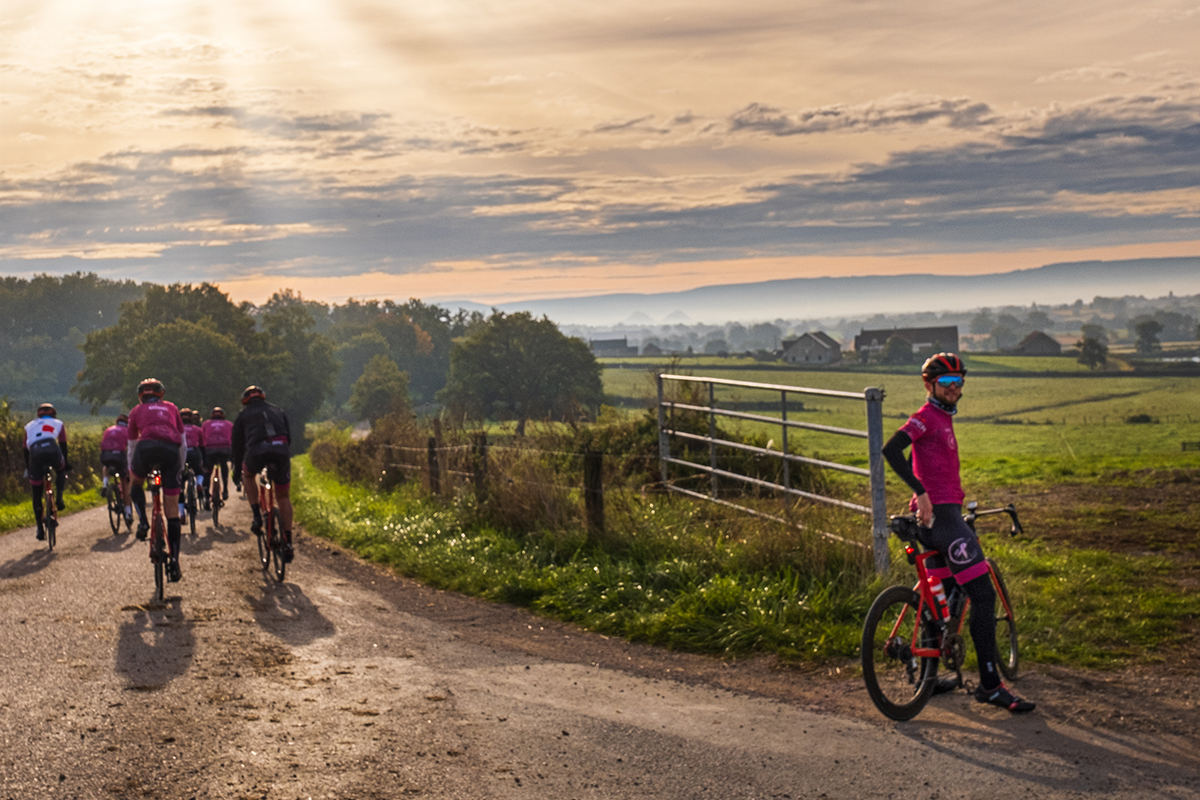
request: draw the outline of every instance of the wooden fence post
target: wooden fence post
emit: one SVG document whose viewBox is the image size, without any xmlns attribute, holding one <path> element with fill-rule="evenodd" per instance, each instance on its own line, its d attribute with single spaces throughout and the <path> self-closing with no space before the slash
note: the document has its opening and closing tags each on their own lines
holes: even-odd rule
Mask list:
<svg viewBox="0 0 1200 800">
<path fill-rule="evenodd" d="M 440 417 L 434 417 L 432 421 L 434 436 L 436 443 L 436 460 L 438 475 L 438 480 L 437 484 L 439 488 L 444 486 L 449 493 L 453 483 L 448 472 L 448 454 L 444 447 L 444 440 L 442 430 L 442 423 Z"/>
<path fill-rule="evenodd" d="M 436 438 L 432 436 L 428 438 L 428 465 L 430 488 L 430 493 L 436 495 L 440 494 L 440 478 L 438 461 L 437 442 Z"/>
<path fill-rule="evenodd" d="M 602 475 L 603 457 L 600 452 L 590 450 L 585 453 L 584 460 L 584 491 L 586 518 L 589 535 L 600 536 L 604 535 L 604 503 L 602 483 Z"/>
<path fill-rule="evenodd" d="M 486 485 L 488 452 L 487 435 L 485 431 L 477 434 L 475 442 L 474 475 L 474 485 L 477 504 L 482 504 L 486 499 Z"/>
</svg>

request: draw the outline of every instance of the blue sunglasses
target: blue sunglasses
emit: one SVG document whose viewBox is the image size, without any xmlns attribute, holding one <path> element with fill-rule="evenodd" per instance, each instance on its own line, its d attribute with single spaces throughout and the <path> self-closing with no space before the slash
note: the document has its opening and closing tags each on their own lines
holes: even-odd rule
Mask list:
<svg viewBox="0 0 1200 800">
<path fill-rule="evenodd" d="M 956 387 L 961 388 L 964 384 L 965 380 L 963 376 L 951 375 L 941 375 L 936 380 L 937 384 L 944 387 Z"/>
</svg>

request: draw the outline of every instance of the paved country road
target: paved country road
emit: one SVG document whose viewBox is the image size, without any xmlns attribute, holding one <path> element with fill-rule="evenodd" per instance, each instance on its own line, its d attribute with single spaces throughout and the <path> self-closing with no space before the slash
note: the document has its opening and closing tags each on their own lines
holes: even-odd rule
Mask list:
<svg viewBox="0 0 1200 800">
<path fill-rule="evenodd" d="M 245 503 L 238 500 L 217 530 L 203 514 L 196 538 L 185 536 L 182 583 L 170 585 L 166 604 L 151 603 L 153 581 L 146 545 L 108 532 L 104 508 L 65 517 L 53 555 L 26 528 L 0 538 L 0 798 L 521 798 L 1200 797 L 1200 750 L 1196 735 L 1196 684 L 1081 677 L 1064 671 L 1032 675 L 1020 687 L 1044 705 L 1036 714 L 1015 718 L 960 695 L 938 698 L 913 723 L 893 724 L 874 712 L 858 682 L 774 668 L 766 659 L 734 664 L 625 643 L 392 577 L 329 545 L 304 536 L 284 586 L 265 579 L 257 564 Z"/>
</svg>

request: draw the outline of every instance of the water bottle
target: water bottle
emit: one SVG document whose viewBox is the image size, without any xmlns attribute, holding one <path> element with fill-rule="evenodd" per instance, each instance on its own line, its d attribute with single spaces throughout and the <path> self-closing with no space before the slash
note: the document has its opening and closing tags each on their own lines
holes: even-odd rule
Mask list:
<svg viewBox="0 0 1200 800">
<path fill-rule="evenodd" d="M 936 600 L 939 618 L 944 622 L 949 619 L 949 610 L 947 604 L 947 599 L 942 581 L 938 577 L 931 575 L 928 579 L 930 589 Z"/>
</svg>

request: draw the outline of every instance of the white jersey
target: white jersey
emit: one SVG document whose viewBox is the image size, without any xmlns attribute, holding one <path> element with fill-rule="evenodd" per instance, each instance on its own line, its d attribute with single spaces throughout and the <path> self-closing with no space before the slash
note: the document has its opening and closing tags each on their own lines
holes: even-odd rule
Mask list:
<svg viewBox="0 0 1200 800">
<path fill-rule="evenodd" d="M 39 442 L 50 441 L 65 442 L 65 423 L 54 417 L 47 416 L 33 420 L 25 426 L 25 449 L 30 449 Z"/>
</svg>

